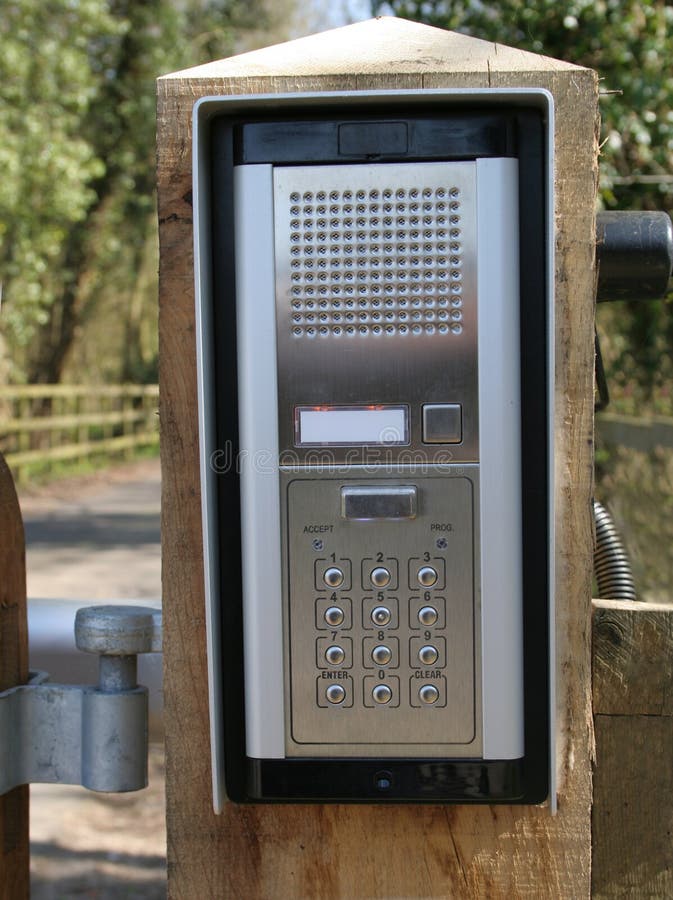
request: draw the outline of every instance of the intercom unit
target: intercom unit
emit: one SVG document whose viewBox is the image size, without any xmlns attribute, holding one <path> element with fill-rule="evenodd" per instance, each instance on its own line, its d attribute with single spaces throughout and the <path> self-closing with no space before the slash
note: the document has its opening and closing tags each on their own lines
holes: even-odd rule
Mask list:
<svg viewBox="0 0 673 900">
<path fill-rule="evenodd" d="M 553 230 L 552 99 L 544 90 L 483 90 L 205 97 L 194 111 L 194 187 L 200 440 L 215 808 L 225 801 L 327 801 L 540 802 L 553 794 L 551 766 L 553 691 L 552 462 Z"/>
</svg>

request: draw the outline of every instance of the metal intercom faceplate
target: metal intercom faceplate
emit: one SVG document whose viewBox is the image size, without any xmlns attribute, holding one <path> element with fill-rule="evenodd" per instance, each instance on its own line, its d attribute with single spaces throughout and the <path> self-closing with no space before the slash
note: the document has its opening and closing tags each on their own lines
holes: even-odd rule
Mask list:
<svg viewBox="0 0 673 900">
<path fill-rule="evenodd" d="M 294 463 L 316 456 L 296 439 L 296 407 L 340 402 L 358 405 L 405 404 L 414 410 L 422 405 L 458 397 L 463 406 L 462 439 L 453 449 L 453 459 L 477 459 L 476 162 L 277 167 L 273 173 L 280 452 L 290 451 Z M 387 458 L 398 458 L 402 447 L 424 449 L 419 416 L 411 415 L 409 435 L 387 435 Z M 334 463 L 349 457 L 343 441 L 329 443 Z"/>
</svg>

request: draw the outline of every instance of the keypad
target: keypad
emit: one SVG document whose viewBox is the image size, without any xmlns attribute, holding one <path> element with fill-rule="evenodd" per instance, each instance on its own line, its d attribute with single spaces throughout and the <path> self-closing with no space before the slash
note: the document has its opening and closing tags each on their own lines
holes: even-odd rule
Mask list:
<svg viewBox="0 0 673 900">
<path fill-rule="evenodd" d="M 324 745 L 338 745 L 338 755 L 354 756 L 388 752 L 404 756 L 407 745 L 435 757 L 463 746 L 462 756 L 478 755 L 477 710 L 477 672 L 475 606 L 475 570 L 472 517 L 475 503 L 470 479 L 417 478 L 418 511 L 415 520 L 352 521 L 341 516 L 341 480 L 296 479 L 289 484 L 289 511 L 286 567 L 288 608 L 286 655 L 290 701 L 288 751 L 292 755 L 310 755 Z M 445 523 L 448 509 L 452 518 L 450 530 L 436 528 L 435 523 Z M 319 548 L 314 545 L 315 523 L 323 529 Z"/>
</svg>

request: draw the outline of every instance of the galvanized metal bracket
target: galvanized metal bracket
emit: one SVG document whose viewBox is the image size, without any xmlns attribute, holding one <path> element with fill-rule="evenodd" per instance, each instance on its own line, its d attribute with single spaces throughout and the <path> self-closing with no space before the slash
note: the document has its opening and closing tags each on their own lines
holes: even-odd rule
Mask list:
<svg viewBox="0 0 673 900">
<path fill-rule="evenodd" d="M 46 672 L 31 673 L 30 682 L 0 693 L 0 795 L 22 784 L 43 782 L 81 785 L 95 791 L 120 792 L 139 790 L 147 785 L 148 718 L 148 690 L 136 683 L 138 653 L 161 651 L 161 612 L 152 608 L 120 606 L 86 607 L 78 611 L 75 623 L 76 644 L 81 651 L 99 653 L 99 680 L 96 686 L 49 684 Z"/>
</svg>

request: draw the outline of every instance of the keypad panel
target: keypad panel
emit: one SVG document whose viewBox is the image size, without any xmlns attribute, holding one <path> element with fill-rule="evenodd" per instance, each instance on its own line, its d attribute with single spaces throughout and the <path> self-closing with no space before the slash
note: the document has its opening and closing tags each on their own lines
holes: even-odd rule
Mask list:
<svg viewBox="0 0 673 900">
<path fill-rule="evenodd" d="M 287 478 L 288 531 L 286 536 L 287 630 L 287 755 L 377 755 L 478 756 L 480 750 L 479 651 L 476 599 L 478 587 L 474 512 L 477 502 L 477 467 L 462 467 L 463 476 L 414 478 L 420 500 L 415 520 L 355 521 L 340 518 L 340 489 L 349 479 Z M 316 523 L 324 527 L 320 541 L 313 538 Z"/>
</svg>

